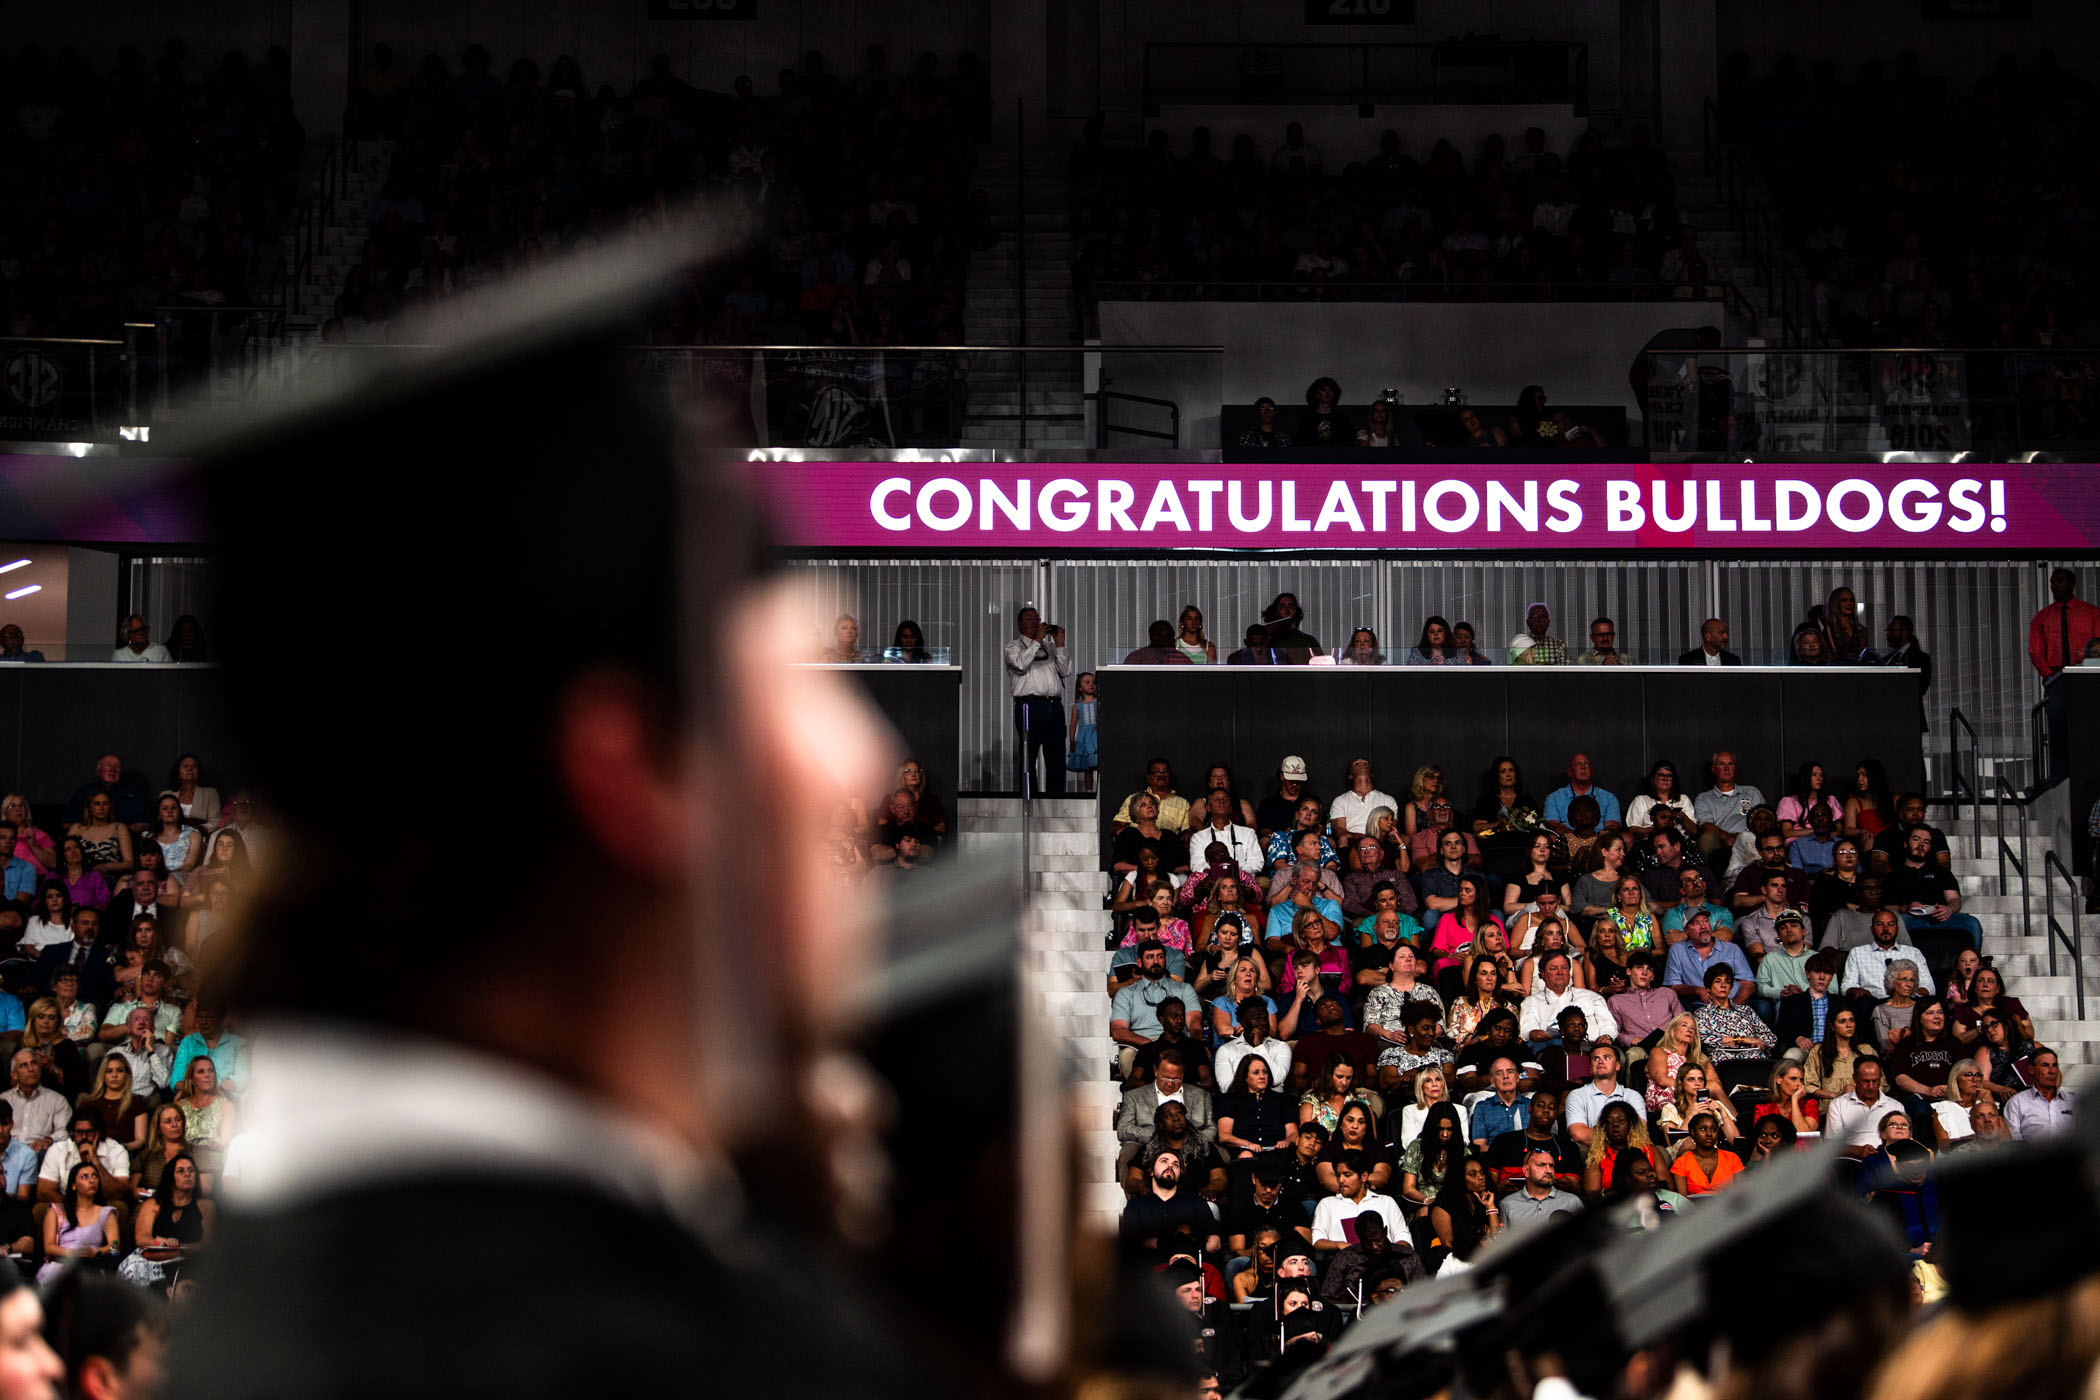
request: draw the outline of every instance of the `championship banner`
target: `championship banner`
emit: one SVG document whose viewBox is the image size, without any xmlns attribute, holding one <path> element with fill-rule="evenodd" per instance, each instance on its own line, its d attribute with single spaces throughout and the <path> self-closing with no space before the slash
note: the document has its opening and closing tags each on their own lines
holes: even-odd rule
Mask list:
<svg viewBox="0 0 2100 1400">
<path fill-rule="evenodd" d="M 806 461 L 747 464 L 779 544 L 791 548 L 1001 550 L 1056 552 L 1249 549 L 1294 550 L 1727 550 L 1880 549 L 1987 552 L 2100 549 L 2100 476 L 2090 464 L 1854 463 L 1729 465 L 1677 464 L 1406 465 L 1153 463 L 935 463 Z"/>
<path fill-rule="evenodd" d="M 122 347 L 114 343 L 70 341 L 37 341 L 0 346 L 0 438 L 88 441 L 114 438 L 121 419 L 124 379 Z"/>
<path fill-rule="evenodd" d="M 761 446 L 823 449 L 888 448 L 901 445 L 891 421 L 892 368 L 883 352 L 819 349 L 756 351 L 751 400 Z M 908 387 L 908 378 L 897 384 L 900 392 Z M 908 377 L 909 364 L 899 367 Z"/>
<path fill-rule="evenodd" d="M 1874 452 L 1960 452 L 1971 448 L 1966 389 L 1965 357 L 1957 352 L 1905 351 L 1873 354 L 1875 383 L 1874 418 L 1867 449 Z"/>
</svg>

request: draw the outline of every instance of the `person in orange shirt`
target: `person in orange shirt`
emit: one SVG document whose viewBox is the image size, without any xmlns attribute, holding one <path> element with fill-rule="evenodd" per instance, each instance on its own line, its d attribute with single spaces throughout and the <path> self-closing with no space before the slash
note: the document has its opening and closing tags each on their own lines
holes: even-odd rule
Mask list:
<svg viewBox="0 0 2100 1400">
<path fill-rule="evenodd" d="M 2100 637 L 2100 607 L 2075 597 L 2076 576 L 2069 568 L 2057 568 L 2050 576 L 2051 602 L 2031 619 L 2028 635 L 2028 655 L 2045 683 L 2067 667 L 2081 663 L 2091 642 Z M 2068 690 L 2060 685 L 2047 685 L 2047 709 L 2050 739 L 2049 779 L 2065 777 L 2068 751 Z"/>
<path fill-rule="evenodd" d="M 1735 1153 L 1719 1146 L 1719 1126 L 1715 1115 L 1710 1110 L 1694 1113 L 1689 1123 L 1691 1142 L 1672 1163 L 1671 1172 L 1684 1196 L 1694 1197 L 1712 1192 L 1724 1186 L 1743 1170 L 1742 1162 Z"/>
</svg>

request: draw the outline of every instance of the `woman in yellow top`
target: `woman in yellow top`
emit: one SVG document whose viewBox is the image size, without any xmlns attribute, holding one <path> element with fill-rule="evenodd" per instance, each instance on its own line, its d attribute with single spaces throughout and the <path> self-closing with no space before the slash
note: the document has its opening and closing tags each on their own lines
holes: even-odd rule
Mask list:
<svg viewBox="0 0 2100 1400">
<path fill-rule="evenodd" d="M 1825 1036 L 1822 1042 L 1807 1053 L 1803 1066 L 1804 1078 L 1808 1092 L 1826 1103 L 1850 1091 L 1856 1062 L 1862 1050 L 1872 1055 L 1872 1047 L 1858 1038 L 1856 1013 L 1849 1007 L 1836 1006 L 1829 1010 Z"/>
</svg>

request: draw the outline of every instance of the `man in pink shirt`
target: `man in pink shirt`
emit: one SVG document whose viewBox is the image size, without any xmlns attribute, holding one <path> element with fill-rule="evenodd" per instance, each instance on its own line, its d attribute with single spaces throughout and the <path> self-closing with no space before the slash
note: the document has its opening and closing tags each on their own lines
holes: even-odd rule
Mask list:
<svg viewBox="0 0 2100 1400">
<path fill-rule="evenodd" d="M 1618 1026 L 1617 1042 L 1624 1047 L 1642 1045 L 1654 1038 L 1681 1009 L 1679 999 L 1670 989 L 1656 985 L 1660 972 L 1660 961 L 1651 950 L 1641 949 L 1628 956 L 1627 967 L 1631 988 L 1609 998 L 1607 1004 Z"/>
</svg>

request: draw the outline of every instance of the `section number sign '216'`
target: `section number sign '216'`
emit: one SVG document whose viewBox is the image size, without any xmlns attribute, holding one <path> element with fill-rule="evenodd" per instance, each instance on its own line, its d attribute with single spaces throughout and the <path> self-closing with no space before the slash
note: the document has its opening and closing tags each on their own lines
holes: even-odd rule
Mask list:
<svg viewBox="0 0 2100 1400">
<path fill-rule="evenodd" d="M 1304 18 L 1307 25 L 1364 25 L 1387 24 L 1406 25 L 1415 23 L 1415 0 L 1304 0 Z"/>
<path fill-rule="evenodd" d="M 747 21 L 756 19 L 757 0 L 648 0 L 647 17 L 654 21 L 723 21 L 728 20 Z"/>
</svg>

